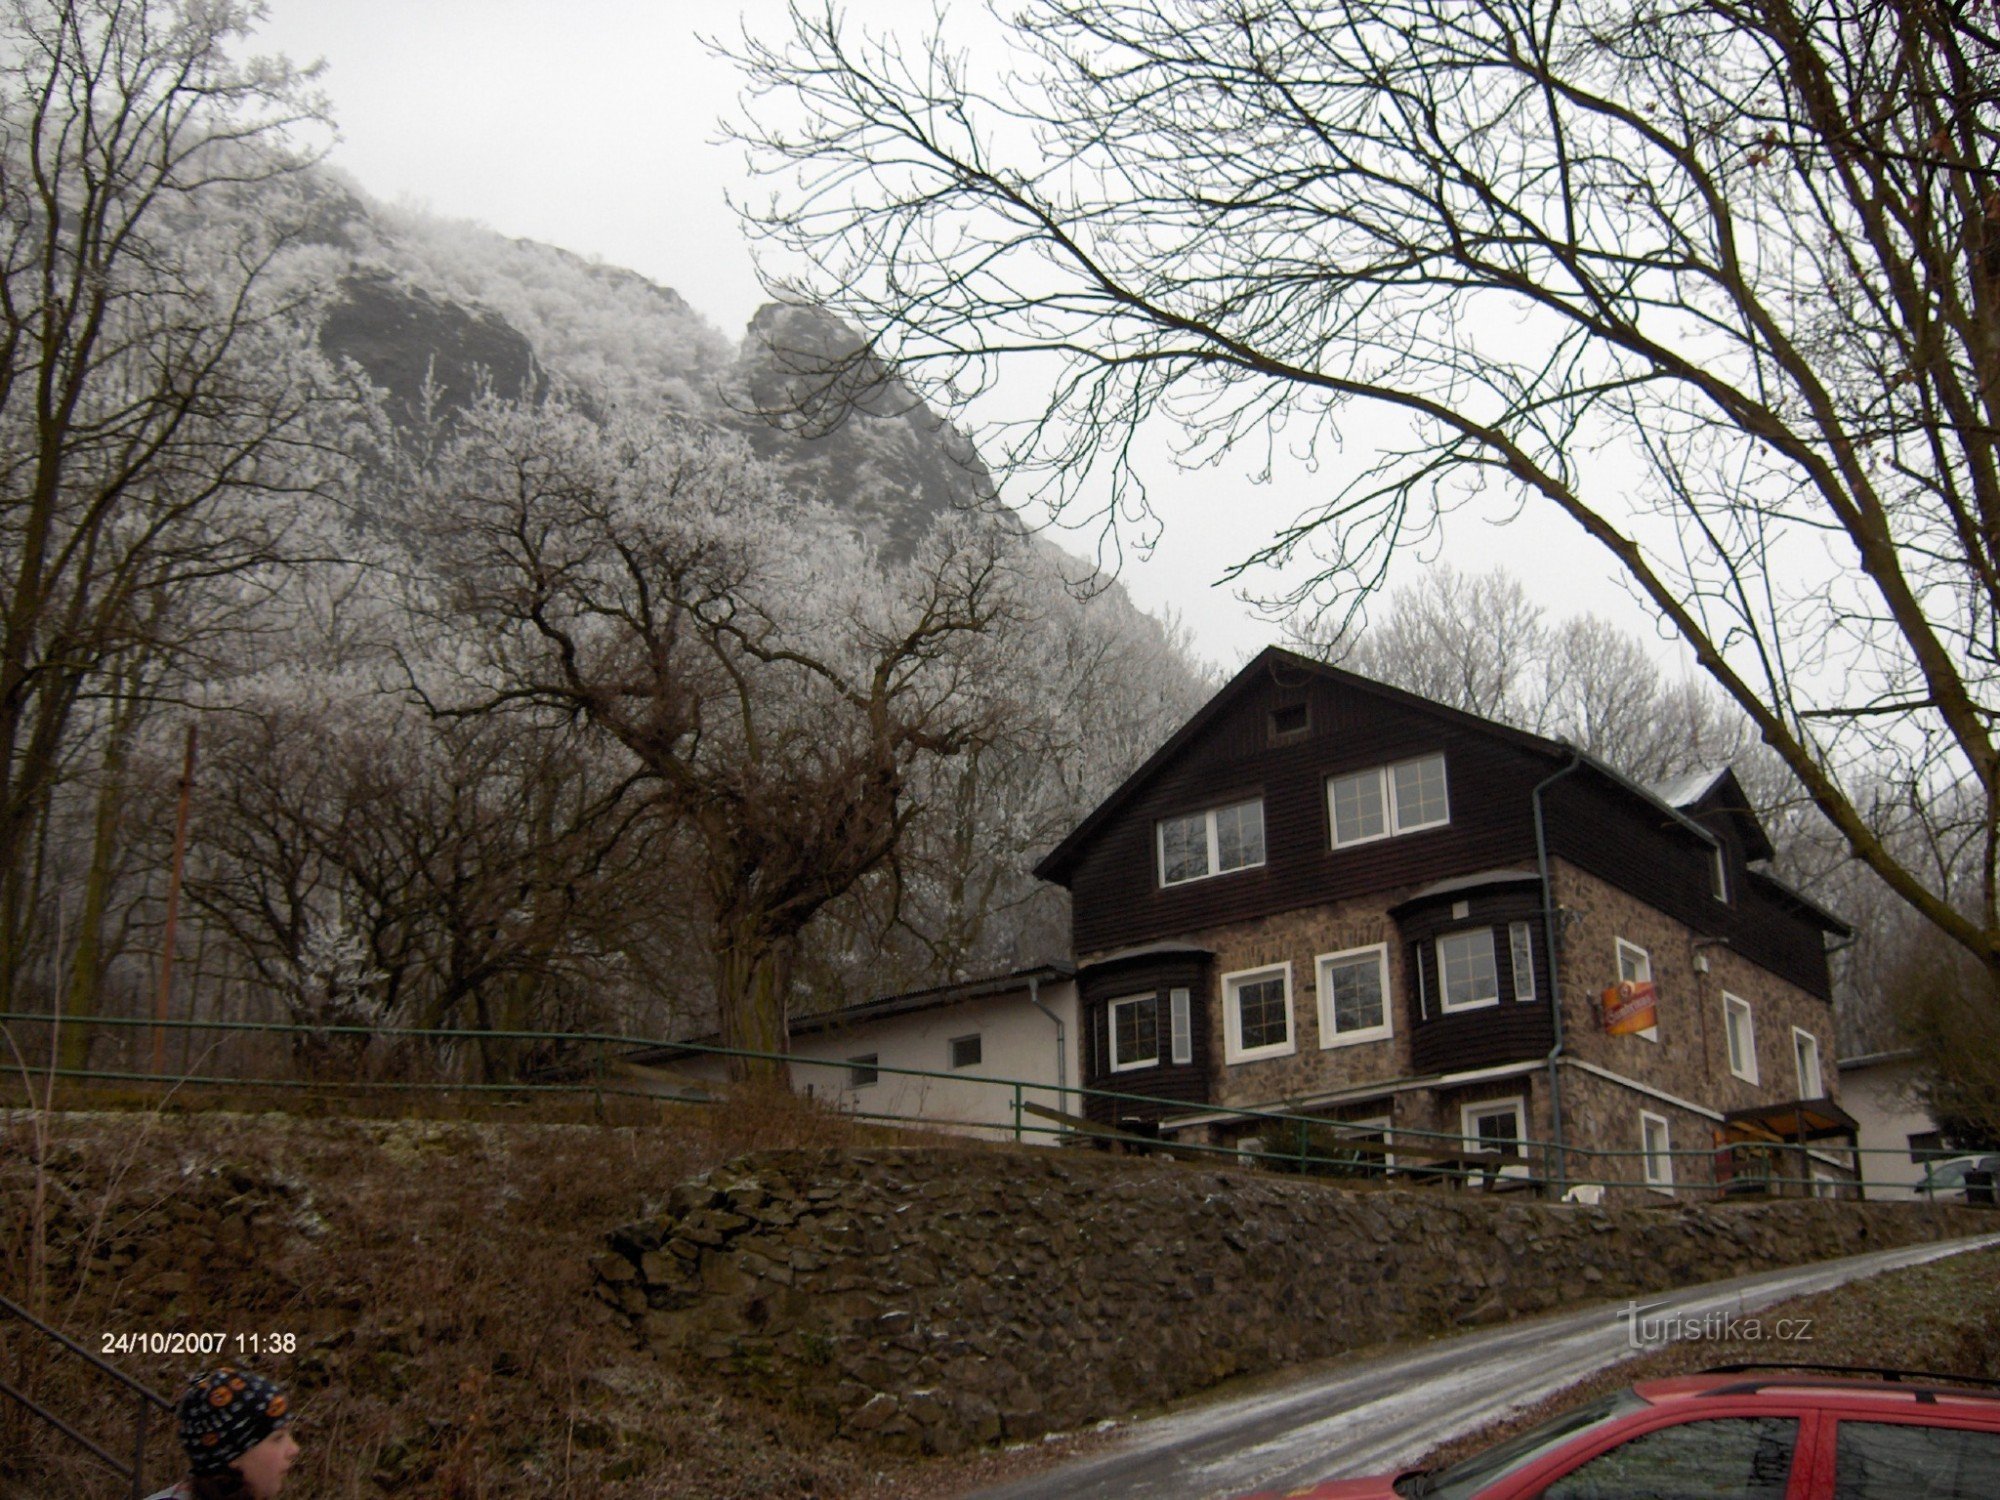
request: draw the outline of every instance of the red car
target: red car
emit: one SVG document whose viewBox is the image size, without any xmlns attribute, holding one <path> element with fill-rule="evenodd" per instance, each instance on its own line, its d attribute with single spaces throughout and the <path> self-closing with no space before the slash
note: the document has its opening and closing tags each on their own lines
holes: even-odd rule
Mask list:
<svg viewBox="0 0 2000 1500">
<path fill-rule="evenodd" d="M 1747 1367 L 1648 1382 L 1581 1407 L 1446 1469 L 1409 1471 L 1292 1491 L 1297 1500 L 2000 1500 L 2000 1383 L 1917 1375 L 1865 1379 L 1843 1374 Z"/>
</svg>

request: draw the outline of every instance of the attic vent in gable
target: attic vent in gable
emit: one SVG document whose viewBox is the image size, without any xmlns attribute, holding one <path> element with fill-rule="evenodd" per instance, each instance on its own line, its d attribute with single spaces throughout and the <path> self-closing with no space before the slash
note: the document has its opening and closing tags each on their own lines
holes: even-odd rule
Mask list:
<svg viewBox="0 0 2000 1500">
<path fill-rule="evenodd" d="M 1277 743 L 1297 738 L 1309 732 L 1311 725 L 1309 701 L 1301 700 L 1296 702 L 1281 704 L 1272 709 L 1269 716 L 1269 729 L 1272 742 Z"/>
</svg>

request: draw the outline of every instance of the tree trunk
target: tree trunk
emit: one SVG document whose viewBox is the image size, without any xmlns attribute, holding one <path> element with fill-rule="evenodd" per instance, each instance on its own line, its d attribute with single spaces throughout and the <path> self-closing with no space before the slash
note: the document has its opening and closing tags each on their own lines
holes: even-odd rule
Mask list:
<svg viewBox="0 0 2000 1500">
<path fill-rule="evenodd" d="M 63 1069 L 81 1069 L 87 1066 L 92 1033 L 91 1020 L 96 1016 L 102 972 L 107 958 L 102 941 L 123 801 L 127 742 L 123 724 L 114 723 L 108 746 L 96 805 L 91 850 L 76 931 L 76 946 L 67 988 L 59 1061 Z"/>
<path fill-rule="evenodd" d="M 755 917 L 736 916 L 716 922 L 717 993 L 723 1046 L 771 1056 L 728 1058 L 730 1079 L 790 1088 L 789 1068 L 783 1056 L 789 1051 L 788 1004 L 795 950 L 793 939 L 769 937 Z"/>
</svg>

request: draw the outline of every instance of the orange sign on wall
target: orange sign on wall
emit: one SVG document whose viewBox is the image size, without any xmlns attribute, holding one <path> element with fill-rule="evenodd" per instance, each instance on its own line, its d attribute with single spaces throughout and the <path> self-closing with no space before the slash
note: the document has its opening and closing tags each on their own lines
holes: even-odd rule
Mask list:
<svg viewBox="0 0 2000 1500">
<path fill-rule="evenodd" d="M 1657 1023 L 1657 998 L 1654 984 L 1650 981 L 1633 981 L 1627 980 L 1604 990 L 1601 995 L 1603 1028 L 1612 1035 L 1624 1035 L 1646 1030 Z"/>
</svg>

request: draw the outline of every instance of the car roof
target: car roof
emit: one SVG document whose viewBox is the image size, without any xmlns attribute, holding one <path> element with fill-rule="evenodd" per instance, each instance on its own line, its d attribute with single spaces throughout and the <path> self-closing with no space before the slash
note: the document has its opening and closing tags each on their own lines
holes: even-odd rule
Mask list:
<svg viewBox="0 0 2000 1500">
<path fill-rule="evenodd" d="M 1779 1369 L 1708 1372 L 1635 1383 L 1634 1392 L 1650 1404 L 1659 1405 L 1704 1399 L 1764 1397 L 1789 1401 L 1843 1401 L 1861 1399 L 1888 1401 L 1897 1405 L 1934 1404 L 1941 1399 L 1974 1402 L 2000 1420 L 2000 1389 L 1974 1382 L 1963 1384 L 1950 1375 L 1912 1375 L 1902 1378 L 1870 1378 L 1866 1375 Z"/>
</svg>

